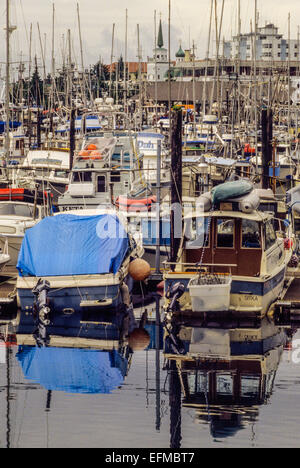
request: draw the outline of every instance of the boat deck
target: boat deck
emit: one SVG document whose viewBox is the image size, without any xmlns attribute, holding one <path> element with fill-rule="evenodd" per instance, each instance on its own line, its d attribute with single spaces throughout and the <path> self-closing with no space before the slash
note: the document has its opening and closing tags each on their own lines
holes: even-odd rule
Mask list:
<svg viewBox="0 0 300 468">
<path fill-rule="evenodd" d="M 0 274 L 0 316 L 2 319 L 2 314 L 5 313 L 7 306 L 16 306 L 16 286 L 17 274 L 18 274 L 16 269 L 11 267 L 6 267 Z"/>
<path fill-rule="evenodd" d="M 276 303 L 274 309 L 276 314 L 289 314 L 300 319 L 300 268 L 294 271 L 288 272 L 286 285 L 279 299 Z"/>
</svg>

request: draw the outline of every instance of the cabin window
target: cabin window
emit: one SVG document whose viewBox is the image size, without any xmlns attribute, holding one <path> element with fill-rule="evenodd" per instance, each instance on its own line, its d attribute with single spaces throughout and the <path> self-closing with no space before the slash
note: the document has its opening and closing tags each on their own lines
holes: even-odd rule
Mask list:
<svg viewBox="0 0 300 468">
<path fill-rule="evenodd" d="M 259 396 L 260 384 L 260 380 L 258 376 L 250 375 L 242 375 L 241 378 L 241 395 L 242 397 L 251 398 L 255 398 Z"/>
<path fill-rule="evenodd" d="M 233 395 L 233 376 L 229 374 L 217 374 L 216 381 L 216 390 L 218 395 L 225 395 L 230 396 L 228 395 Z"/>
<path fill-rule="evenodd" d="M 27 217 L 31 218 L 33 215 L 33 207 L 28 205 L 16 204 L 10 203 L 4 204 L 6 203 L 2 203 L 1 205 L 0 203 L 0 216 L 10 216 L 8 215 L 16 216 Z M 37 209 L 37 215 L 38 213 L 38 207 Z"/>
<path fill-rule="evenodd" d="M 243 219 L 242 222 L 242 247 L 245 248 L 257 248 L 257 249 L 261 248 L 260 235 L 260 229 L 259 224 L 258 222 L 245 219 Z"/>
<path fill-rule="evenodd" d="M 83 171 L 81 172 L 77 171 L 73 173 L 73 178 L 72 182 L 74 183 L 91 182 L 92 182 L 92 173 L 88 171 Z"/>
<path fill-rule="evenodd" d="M 111 175 L 111 182 L 119 182 L 121 181 L 121 177 L 119 172 L 112 172 Z"/>
<path fill-rule="evenodd" d="M 188 386 L 190 394 L 204 394 L 209 392 L 209 382 L 208 375 L 203 372 L 197 371 L 192 373 L 188 373 L 187 379 L 188 381 Z"/>
<path fill-rule="evenodd" d="M 299 233 L 300 231 L 300 218 L 294 218 L 294 229 L 295 233 Z"/>
<path fill-rule="evenodd" d="M 66 178 L 68 177 L 68 173 L 64 171 L 55 171 L 55 177 L 62 178 Z"/>
<path fill-rule="evenodd" d="M 234 227 L 235 225 L 234 220 L 230 219 L 223 218 L 219 218 L 218 220 L 217 218 L 217 247 L 222 248 L 233 248 L 234 246 Z"/>
<path fill-rule="evenodd" d="M 193 218 L 188 220 L 186 225 L 185 234 L 187 239 L 186 246 L 187 249 L 194 249 L 201 248 L 209 246 L 209 231 L 208 233 L 209 223 L 208 218 L 202 217 L 197 218 Z"/>
<path fill-rule="evenodd" d="M 269 220 L 265 225 L 265 250 L 267 250 L 273 246 L 275 244 L 276 240 L 276 236 L 273 225 L 272 224 Z"/>
<path fill-rule="evenodd" d="M 105 176 L 98 176 L 97 181 L 97 191 L 100 192 L 106 192 L 106 180 Z"/>
</svg>

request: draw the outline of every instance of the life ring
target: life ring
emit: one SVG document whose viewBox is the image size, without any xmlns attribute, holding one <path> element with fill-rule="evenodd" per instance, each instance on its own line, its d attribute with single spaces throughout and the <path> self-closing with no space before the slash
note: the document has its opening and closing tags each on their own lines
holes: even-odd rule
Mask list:
<svg viewBox="0 0 300 468">
<path fill-rule="evenodd" d="M 127 211 L 149 211 L 151 208 L 152 204 L 156 202 L 156 196 L 153 196 L 142 199 L 126 198 L 128 197 L 119 196 L 116 200 L 116 206 Z"/>
</svg>

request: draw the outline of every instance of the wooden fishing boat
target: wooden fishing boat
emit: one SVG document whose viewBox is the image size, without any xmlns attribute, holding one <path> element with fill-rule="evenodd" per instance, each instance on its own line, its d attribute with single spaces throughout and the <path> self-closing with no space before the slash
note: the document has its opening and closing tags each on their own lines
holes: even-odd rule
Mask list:
<svg viewBox="0 0 300 468">
<path fill-rule="evenodd" d="M 234 198 L 229 195 L 212 202 L 209 193 L 202 197 L 202 212 L 199 207 L 194 212 L 184 216 L 184 236 L 176 264 L 166 263 L 167 270 L 165 274 L 165 296 L 170 299 L 170 291 L 174 291 L 174 284 L 181 284 L 184 289 L 184 293 L 179 301 L 181 310 L 194 313 L 215 312 L 229 312 L 241 314 L 260 316 L 265 315 L 272 303 L 276 301 L 283 289 L 286 269 L 293 253 L 292 240 L 286 241 L 292 237 L 282 221 L 278 220 L 279 228 L 274 227 L 274 218 L 273 214 L 259 210 L 261 192 L 249 187 L 249 192 L 238 197 L 238 190 Z M 227 306 L 222 308 L 219 301 L 215 302 L 216 295 L 220 294 L 220 276 L 226 277 L 230 276 L 231 282 L 226 294 L 228 294 Z M 199 289 L 198 307 L 192 307 L 189 285 L 198 283 L 205 286 Z M 220 191 L 224 189 L 233 188 L 234 183 L 228 183 L 218 186 Z M 203 289 L 207 294 L 205 301 L 203 295 Z M 239 182 L 235 185 L 238 189 Z"/>
</svg>

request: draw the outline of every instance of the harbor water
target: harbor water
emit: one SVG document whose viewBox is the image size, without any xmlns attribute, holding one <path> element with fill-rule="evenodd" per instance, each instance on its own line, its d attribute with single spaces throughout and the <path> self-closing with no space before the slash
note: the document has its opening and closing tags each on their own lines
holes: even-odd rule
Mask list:
<svg viewBox="0 0 300 468">
<path fill-rule="evenodd" d="M 107 342 L 105 350 L 103 340 L 82 349 L 71 343 L 67 335 L 54 345 L 42 346 L 24 344 L 31 336 L 19 335 L 11 323 L 2 325 L 1 344 L 0 439 L 2 448 L 165 448 L 272 447 L 299 447 L 298 431 L 300 403 L 298 398 L 300 381 L 299 376 L 300 357 L 297 349 L 300 332 L 296 323 L 277 324 L 271 320 L 243 325 L 225 322 L 204 323 L 198 327 L 203 338 L 217 334 L 224 337 L 229 329 L 240 335 L 236 342 L 231 334 L 231 357 L 210 356 L 208 348 L 199 349 L 198 376 L 194 381 L 194 372 L 177 373 L 178 366 L 172 364 L 172 354 L 167 349 L 166 337 L 162 323 L 158 323 L 151 310 L 146 327 L 150 337 L 150 344 L 144 349 L 138 349 L 125 359 L 121 355 L 108 359 Z M 216 383 L 212 393 L 209 382 L 216 374 Z M 185 394 L 182 381 L 189 385 L 190 395 Z M 239 390 L 235 379 L 238 374 L 242 375 Z M 78 329 L 76 338 L 82 337 L 86 331 Z M 230 364 L 226 366 L 226 358 Z"/>
</svg>

